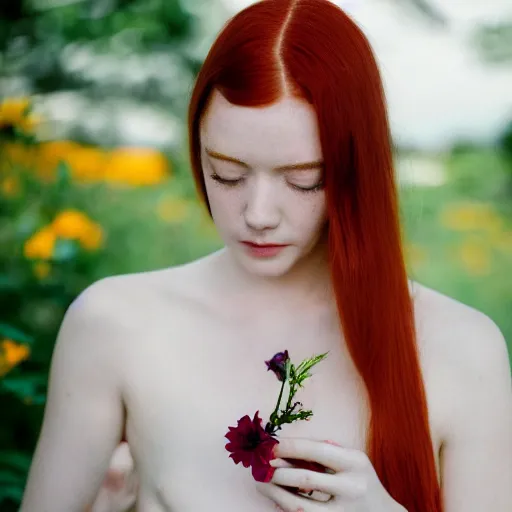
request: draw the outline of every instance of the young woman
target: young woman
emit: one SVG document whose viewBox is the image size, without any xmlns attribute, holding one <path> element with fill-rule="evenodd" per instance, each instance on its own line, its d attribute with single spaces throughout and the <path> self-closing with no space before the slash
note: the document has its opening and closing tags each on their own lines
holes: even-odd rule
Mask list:
<svg viewBox="0 0 512 512">
<path fill-rule="evenodd" d="M 486 315 L 408 279 L 405 268 L 390 136 L 381 79 L 370 46 L 353 21 L 328 0 L 265 0 L 246 8 L 228 22 L 213 45 L 198 76 L 189 108 L 190 158 L 198 188 L 226 245 L 220 252 L 176 268 L 105 279 L 86 289 L 70 308 L 61 327 L 53 359 L 47 408 L 21 511 L 79 512 L 92 502 L 125 427 L 138 476 L 138 512 L 269 511 L 277 506 L 286 511 L 322 512 L 507 512 L 512 505 L 512 395 L 507 349 L 501 332 Z M 294 362 L 329 350 L 328 358 L 317 366 L 298 398 L 315 412 L 311 420 L 284 426 L 274 454 L 278 462 L 285 457 L 319 462 L 332 471 L 321 473 L 295 467 L 278 467 L 269 483 L 255 482 L 249 470 L 232 463 L 225 448 L 227 427 L 256 410 L 267 419 L 276 404 L 276 379 L 266 372 L 263 362 L 286 348 Z M 287 491 L 286 485 L 330 494 L 329 502 Z"/>
</svg>

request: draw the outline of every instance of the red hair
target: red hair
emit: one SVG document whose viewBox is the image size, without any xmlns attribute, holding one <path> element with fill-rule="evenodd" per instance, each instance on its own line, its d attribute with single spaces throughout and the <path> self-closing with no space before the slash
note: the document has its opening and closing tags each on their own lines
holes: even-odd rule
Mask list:
<svg viewBox="0 0 512 512">
<path fill-rule="evenodd" d="M 191 164 L 198 189 L 210 211 L 200 161 L 199 123 L 206 110 L 214 87 L 232 104 L 254 107 L 268 106 L 288 94 L 307 101 L 316 111 L 324 160 L 331 274 L 342 328 L 352 358 L 366 386 L 371 414 L 366 449 L 380 479 L 392 497 L 410 512 L 442 512 L 442 507 L 429 422 L 426 394 L 419 362 L 412 301 L 409 292 L 392 155 L 392 144 L 381 77 L 370 45 L 363 33 L 342 10 L 327 0 L 263 0 L 244 9 L 229 20 L 213 44 L 197 77 L 189 108 L 189 136 Z"/>
</svg>

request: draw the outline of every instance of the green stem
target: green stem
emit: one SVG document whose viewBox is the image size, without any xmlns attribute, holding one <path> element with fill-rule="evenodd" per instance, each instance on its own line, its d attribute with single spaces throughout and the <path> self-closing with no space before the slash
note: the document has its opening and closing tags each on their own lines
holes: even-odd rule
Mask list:
<svg viewBox="0 0 512 512">
<path fill-rule="evenodd" d="M 289 378 L 290 370 L 290 360 L 288 360 L 285 364 L 285 372 L 286 374 L 284 379 L 283 380 L 279 395 L 276 406 L 270 418 L 271 418 L 271 422 L 274 426 L 275 425 L 275 421 L 280 405 L 284 389 L 284 387 Z"/>
<path fill-rule="evenodd" d="M 291 403 L 294 397 L 296 391 L 295 388 L 295 383 L 292 383 L 290 386 L 290 391 L 288 399 L 286 408 L 286 412 L 288 412 L 289 411 L 291 407 Z"/>
</svg>

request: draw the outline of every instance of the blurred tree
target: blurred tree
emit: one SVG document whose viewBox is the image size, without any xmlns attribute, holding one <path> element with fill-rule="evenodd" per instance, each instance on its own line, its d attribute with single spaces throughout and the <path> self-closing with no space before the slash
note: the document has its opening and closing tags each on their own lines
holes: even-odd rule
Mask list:
<svg viewBox="0 0 512 512">
<path fill-rule="evenodd" d="M 444 27 L 448 26 L 449 22 L 445 15 L 436 7 L 431 4 L 429 0 L 392 0 L 392 2 L 417 13 L 421 15 L 423 18 L 432 23 L 439 26 Z"/>
<path fill-rule="evenodd" d="M 482 25 L 477 28 L 472 35 L 472 40 L 481 59 L 487 63 L 494 64 L 508 64 L 512 63 L 512 20 L 505 20 L 495 23 Z"/>
<path fill-rule="evenodd" d="M 3 74 L 18 74 L 27 77 L 34 82 L 36 92 L 42 92 L 85 87 L 89 83 L 70 74 L 63 66 L 63 52 L 71 41 L 75 45 L 88 45 L 97 51 L 106 50 L 115 52 L 116 48 L 112 43 L 113 38 L 122 39 L 124 49 L 134 53 L 147 53 L 157 50 L 168 50 L 177 56 L 184 67 L 194 72 L 200 63 L 186 52 L 187 44 L 193 36 L 194 15 L 184 9 L 180 0 L 88 0 L 70 2 L 25 0 L 14 0 L 0 4 L 0 50 L 3 62 Z M 133 37 L 122 37 L 129 34 Z"/>
<path fill-rule="evenodd" d="M 469 41 L 479 58 L 486 64 L 508 64 L 512 63 L 512 20 L 511 17 L 494 22 L 480 22 L 472 31 L 469 37 Z M 413 10 L 435 25 L 448 29 L 450 26 L 450 20 L 443 14 L 442 9 L 435 6 L 431 0 L 391 0 L 394 3 Z"/>
<path fill-rule="evenodd" d="M 502 154 L 506 163 L 506 167 L 508 182 L 507 190 L 509 199 L 512 201 L 512 121 L 510 121 L 507 126 L 503 131 L 498 141 L 498 147 Z"/>
<path fill-rule="evenodd" d="M 105 111 L 103 126 L 97 124 L 92 129 L 81 116 L 75 116 L 74 126 L 66 127 L 64 136 L 86 143 L 108 145 L 124 144 L 122 136 L 115 128 L 116 116 L 109 113 L 114 109 L 131 107 L 139 109 L 146 107 L 154 112 L 159 108 L 168 118 L 180 120 L 185 116 L 189 85 L 199 68 L 204 56 L 197 48 L 204 35 L 204 12 L 197 9 L 198 0 L 185 1 L 181 0 L 13 0 L 0 4 L 0 95 L 15 95 L 21 90 L 25 95 L 37 94 L 43 102 L 61 92 L 72 94 L 88 113 Z M 220 11 L 218 2 L 209 11 Z"/>
</svg>

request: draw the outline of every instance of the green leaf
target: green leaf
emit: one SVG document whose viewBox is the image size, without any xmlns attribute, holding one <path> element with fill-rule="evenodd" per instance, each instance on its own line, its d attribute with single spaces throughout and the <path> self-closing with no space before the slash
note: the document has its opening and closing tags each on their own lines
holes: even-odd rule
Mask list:
<svg viewBox="0 0 512 512">
<path fill-rule="evenodd" d="M 328 354 L 328 352 L 321 354 L 313 357 L 309 359 L 303 361 L 299 366 L 296 371 L 297 376 L 300 378 L 301 374 L 305 374 L 315 365 L 324 359 L 325 359 Z"/>
<path fill-rule="evenodd" d="M 0 337 L 11 339 L 18 342 L 22 343 L 31 344 L 34 342 L 34 338 L 28 335 L 17 328 L 5 323 L 0 322 Z"/>
<path fill-rule="evenodd" d="M 0 274 L 0 291 L 12 290 L 18 288 L 22 285 L 21 284 L 20 280 L 11 275 L 7 274 Z"/>
<path fill-rule="evenodd" d="M 23 495 L 24 489 L 24 481 L 20 484 L 8 486 L 0 485 L 0 504 L 7 499 L 9 499 L 17 503 L 21 503 Z"/>
<path fill-rule="evenodd" d="M 289 381 L 290 380 L 290 376 L 292 372 L 294 369 L 293 365 L 290 360 L 289 358 L 285 363 L 285 381 Z"/>
<path fill-rule="evenodd" d="M 19 452 L 13 451 L 0 451 L 0 480 L 2 480 L 2 474 L 5 473 L 5 469 L 8 468 L 13 472 L 20 473 L 24 475 L 29 469 L 31 461 L 31 457 L 25 454 Z"/>
<path fill-rule="evenodd" d="M 21 485 L 23 484 L 24 478 L 18 474 L 14 472 L 6 470 L 0 470 L 0 488 L 3 492 L 5 486 Z"/>
<path fill-rule="evenodd" d="M 23 400 L 29 398 L 41 396 L 41 390 L 45 385 L 46 379 L 44 374 L 33 374 L 27 374 L 11 377 L 6 377 L 0 381 L 1 386 L 7 391 L 13 393 Z"/>
</svg>

